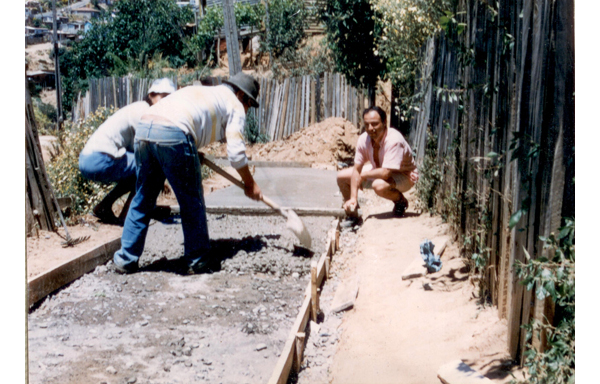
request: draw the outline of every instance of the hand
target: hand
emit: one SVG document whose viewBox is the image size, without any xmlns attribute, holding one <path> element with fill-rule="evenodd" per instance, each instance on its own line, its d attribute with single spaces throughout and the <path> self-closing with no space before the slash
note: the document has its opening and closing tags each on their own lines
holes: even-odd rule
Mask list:
<svg viewBox="0 0 600 384">
<path fill-rule="evenodd" d="M 356 212 L 356 209 L 358 204 L 356 199 L 352 198 L 351 198 L 345 202 L 342 207 L 345 211 L 348 214 L 352 214 Z"/>
<path fill-rule="evenodd" d="M 252 180 L 252 182 L 246 183 L 244 188 L 245 194 L 248 197 L 254 200 L 262 200 L 262 192 L 260 188 L 257 183 Z"/>
</svg>

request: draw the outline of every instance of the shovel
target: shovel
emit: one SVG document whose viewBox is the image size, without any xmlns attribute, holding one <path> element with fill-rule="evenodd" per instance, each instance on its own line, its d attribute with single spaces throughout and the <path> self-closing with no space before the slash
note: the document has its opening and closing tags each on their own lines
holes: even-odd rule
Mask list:
<svg viewBox="0 0 600 384">
<path fill-rule="evenodd" d="M 303 247 L 310 250 L 311 244 L 311 238 L 304 224 L 296 213 L 290 209 L 283 209 L 269 198 L 263 195 L 262 200 L 265 204 L 277 211 L 284 217 L 287 219 L 286 227 L 291 230 L 298 239 Z M 205 157 L 200 153 L 201 162 L 240 188 L 244 189 L 244 184 L 233 176 Z"/>
</svg>

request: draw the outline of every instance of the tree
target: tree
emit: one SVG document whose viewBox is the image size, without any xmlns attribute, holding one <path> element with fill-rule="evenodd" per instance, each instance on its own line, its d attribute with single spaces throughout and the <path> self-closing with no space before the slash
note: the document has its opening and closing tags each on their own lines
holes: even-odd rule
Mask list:
<svg viewBox="0 0 600 384">
<path fill-rule="evenodd" d="M 307 11 L 302 0 L 268 0 L 268 7 L 269 16 L 268 35 L 264 38 L 262 47 L 263 51 L 270 52 L 276 57 L 282 56 L 287 49 L 296 50 L 300 45 L 305 36 L 305 30 L 307 26 Z"/>
<path fill-rule="evenodd" d="M 158 53 L 177 68 L 194 58 L 183 56 L 189 37 L 185 35 L 184 28 L 185 24 L 193 21 L 193 13 L 189 7 L 180 7 L 171 0 L 121 0 L 116 2 L 113 9 L 114 17 L 107 13 L 92 22 L 92 27 L 84 36 L 83 40 L 74 44 L 72 49 L 60 49 L 61 74 L 63 78 L 63 110 L 69 110 L 76 93 L 87 88 L 87 79 L 112 75 L 120 76 L 146 67 L 149 58 Z"/>
<path fill-rule="evenodd" d="M 372 7 L 368 0 L 327 0 L 325 7 L 321 14 L 321 20 L 325 23 L 328 43 L 329 47 L 333 52 L 336 70 L 344 74 L 354 87 L 367 88 L 373 90 L 379 78 L 385 74 L 385 64 L 379 55 L 376 46 L 376 42 L 381 33 L 381 24 L 376 21 L 379 16 Z"/>
</svg>

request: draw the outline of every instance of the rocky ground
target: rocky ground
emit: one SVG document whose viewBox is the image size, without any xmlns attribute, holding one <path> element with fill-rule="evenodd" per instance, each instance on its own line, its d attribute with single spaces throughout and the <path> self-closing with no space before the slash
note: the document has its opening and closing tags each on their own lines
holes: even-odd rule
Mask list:
<svg viewBox="0 0 600 384">
<path fill-rule="evenodd" d="M 332 218 L 302 218 L 313 239 L 313 253 L 294 246 L 297 240 L 285 227 L 285 221 L 277 216 L 255 217 L 208 215 L 212 246 L 221 259 L 221 269 L 211 274 L 184 276 L 167 271 L 169 263 L 183 254 L 183 235 L 177 219 L 169 223 L 156 223 L 150 227 L 145 251 L 140 261 L 141 271 L 131 275 L 118 275 L 109 266 L 101 266 L 45 300 L 31 311 L 28 320 L 29 357 L 29 379 L 31 383 L 177 383 L 204 382 L 227 383 L 255 383 L 268 381 L 296 316 L 308 282 L 311 260 L 324 252 L 326 233 L 332 223 Z M 336 339 L 327 337 L 326 344 Z"/>
</svg>

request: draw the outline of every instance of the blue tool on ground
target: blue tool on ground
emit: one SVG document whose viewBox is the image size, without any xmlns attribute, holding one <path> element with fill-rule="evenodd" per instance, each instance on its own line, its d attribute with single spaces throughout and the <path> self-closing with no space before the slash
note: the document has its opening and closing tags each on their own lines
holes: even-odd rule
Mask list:
<svg viewBox="0 0 600 384">
<path fill-rule="evenodd" d="M 433 252 L 435 246 L 430 240 L 426 239 L 420 246 L 421 257 L 422 257 L 426 264 L 428 273 L 432 273 L 440 271 L 442 266 L 442 263 L 439 255 L 436 256 Z"/>
</svg>

